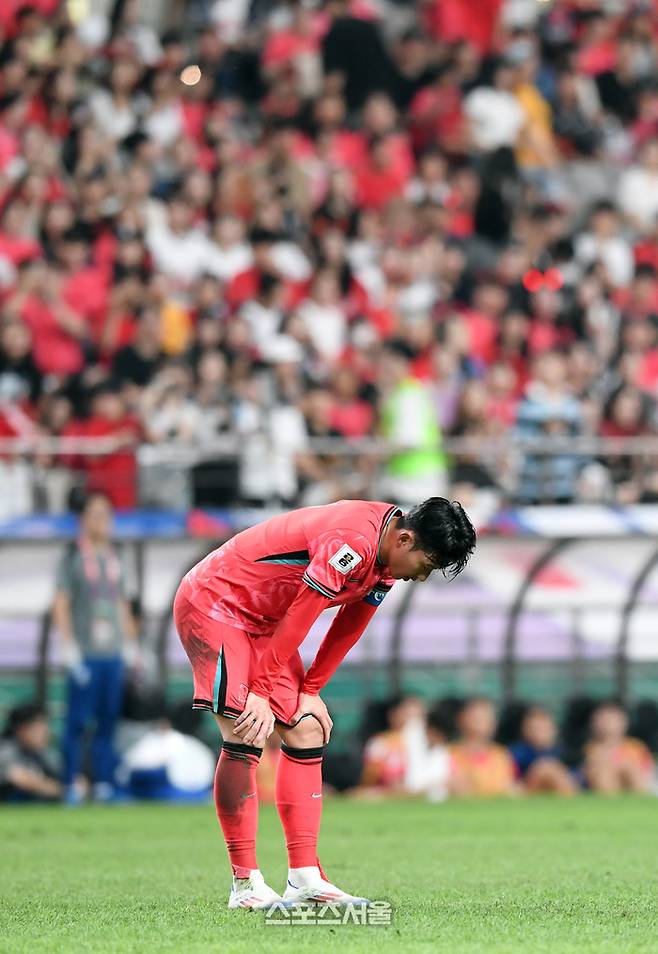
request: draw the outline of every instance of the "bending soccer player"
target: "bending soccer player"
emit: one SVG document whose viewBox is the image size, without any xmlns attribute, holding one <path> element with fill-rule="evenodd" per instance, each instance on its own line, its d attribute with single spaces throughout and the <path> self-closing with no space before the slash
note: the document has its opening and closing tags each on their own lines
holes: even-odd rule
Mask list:
<svg viewBox="0 0 658 954">
<path fill-rule="evenodd" d="M 183 579 L 174 602 L 175 625 L 194 670 L 194 708 L 212 710 L 224 740 L 215 775 L 214 795 L 217 814 L 226 842 L 234 877 L 228 907 L 261 908 L 282 900 L 265 882 L 255 858 L 258 809 L 255 772 L 266 738 L 276 730 L 283 744 L 276 779 L 276 802 L 286 839 L 289 863 L 288 883 L 282 898 L 286 902 L 364 903 L 328 881 L 318 861 L 317 845 L 322 809 L 322 757 L 333 723 L 319 693 L 363 632 L 380 602 L 397 579 L 425 581 L 436 568 L 453 577 L 464 567 L 475 546 L 475 531 L 460 504 L 434 496 L 405 513 L 388 503 L 349 501 L 291 511 L 240 533 L 199 562 Z M 305 673 L 298 648 L 324 608 L 341 606 L 324 638 L 310 668 Z"/>
</svg>

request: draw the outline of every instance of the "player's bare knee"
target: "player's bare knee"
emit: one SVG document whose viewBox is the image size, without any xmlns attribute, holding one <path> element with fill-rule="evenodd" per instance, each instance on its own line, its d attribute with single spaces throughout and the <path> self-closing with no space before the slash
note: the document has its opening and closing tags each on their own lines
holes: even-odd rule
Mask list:
<svg viewBox="0 0 658 954">
<path fill-rule="evenodd" d="M 244 742 L 244 739 L 234 733 L 233 728 L 234 724 L 234 720 L 227 717 L 215 714 L 214 716 L 219 728 L 223 743 L 224 742 L 235 743 L 239 744 Z"/>
<path fill-rule="evenodd" d="M 277 730 L 282 740 L 287 746 L 295 748 L 315 748 L 323 745 L 324 741 L 324 736 L 322 727 L 316 718 L 312 716 L 307 716 L 300 721 L 297 725 L 291 728 L 286 728 L 277 725 Z"/>
</svg>

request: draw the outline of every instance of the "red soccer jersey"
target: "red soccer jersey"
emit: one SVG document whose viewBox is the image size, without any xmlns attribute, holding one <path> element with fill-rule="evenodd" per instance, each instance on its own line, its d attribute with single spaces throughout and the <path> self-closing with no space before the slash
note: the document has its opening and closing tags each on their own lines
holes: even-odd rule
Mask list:
<svg viewBox="0 0 658 954">
<path fill-rule="evenodd" d="M 328 607 L 365 600 L 376 606 L 394 582 L 378 559 L 379 541 L 391 518 L 401 513 L 400 509 L 387 503 L 363 501 L 340 501 L 331 505 L 303 508 L 272 518 L 237 535 L 202 560 L 184 578 L 181 588 L 187 600 L 209 617 L 241 629 L 254 636 L 271 636 L 303 584 L 325 596 Z"/>
</svg>

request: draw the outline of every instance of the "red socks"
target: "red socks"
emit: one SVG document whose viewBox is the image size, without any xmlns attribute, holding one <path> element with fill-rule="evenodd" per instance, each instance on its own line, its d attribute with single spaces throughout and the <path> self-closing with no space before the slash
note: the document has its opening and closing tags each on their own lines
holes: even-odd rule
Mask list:
<svg viewBox="0 0 658 954">
<path fill-rule="evenodd" d="M 223 832 L 234 877 L 247 878 L 252 870 L 258 868 L 256 857 L 256 838 L 258 823 L 258 798 L 256 784 L 256 770 L 262 750 L 245 744 L 224 743 L 216 768 L 214 788 L 214 796 L 217 815 Z M 276 779 L 276 805 L 285 834 L 290 868 L 317 866 L 317 846 L 322 810 L 322 764 L 323 748 L 299 749 L 282 745 Z"/>
<path fill-rule="evenodd" d="M 317 846 L 322 810 L 322 765 L 323 747 L 302 749 L 288 747 L 283 743 L 277 769 L 276 784 L 276 805 L 285 834 L 290 869 L 317 865 Z"/>
<path fill-rule="evenodd" d="M 258 799 L 256 783 L 256 769 L 263 749 L 243 744 L 224 743 L 217 765 L 214 783 L 214 798 L 217 815 L 222 828 L 234 876 L 240 878 L 248 877 L 252 869 L 258 868 L 256 857 L 256 838 L 258 823 Z"/>
</svg>

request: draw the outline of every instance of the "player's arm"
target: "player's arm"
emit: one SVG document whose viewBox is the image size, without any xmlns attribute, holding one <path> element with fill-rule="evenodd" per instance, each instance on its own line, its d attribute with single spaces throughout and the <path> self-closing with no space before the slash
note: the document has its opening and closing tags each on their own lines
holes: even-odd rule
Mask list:
<svg viewBox="0 0 658 954">
<path fill-rule="evenodd" d="M 260 659 L 250 683 L 250 690 L 244 710 L 235 721 L 233 729 L 236 734 L 242 736 L 246 744 L 262 746 L 273 730 L 274 720 L 269 704 L 269 697 L 285 665 L 306 637 L 310 628 L 323 610 L 328 606 L 327 598 L 306 584 L 302 584 L 297 594 L 270 640 L 267 648 Z"/>
<path fill-rule="evenodd" d="M 349 651 L 361 637 L 376 610 L 376 605 L 364 600 L 358 602 L 344 605 L 334 619 L 322 642 L 312 663 L 305 676 L 302 693 L 316 696 L 327 683 Z"/>
<path fill-rule="evenodd" d="M 343 530 L 331 529 L 309 543 L 311 559 L 303 575 L 303 582 L 285 617 L 280 623 L 258 665 L 252 679 L 246 707 L 234 724 L 234 731 L 243 737 L 246 743 L 260 745 L 273 730 L 274 719 L 267 701 L 285 665 L 304 640 L 311 626 L 320 614 L 338 595 L 347 583 L 350 575 L 369 554 L 367 539 L 350 529 Z M 317 698 L 313 713 L 321 723 L 326 742 L 331 730 L 331 720 L 323 704 Z"/>
</svg>

